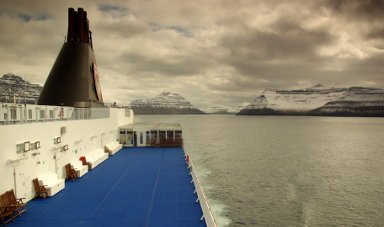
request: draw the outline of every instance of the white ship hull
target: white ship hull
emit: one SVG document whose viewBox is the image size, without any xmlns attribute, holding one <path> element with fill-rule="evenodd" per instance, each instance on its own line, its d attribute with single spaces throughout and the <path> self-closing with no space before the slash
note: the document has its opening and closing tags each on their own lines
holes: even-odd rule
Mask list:
<svg viewBox="0 0 384 227">
<path fill-rule="evenodd" d="M 119 131 L 119 126 L 133 123 L 133 111 L 124 109 L 112 108 L 106 109 L 107 114 L 100 116 L 93 114 L 98 119 L 92 119 L 93 117 L 88 115 L 80 117 L 76 115 L 77 121 L 73 116 L 77 109 L 69 107 L 62 108 L 53 106 L 47 107 L 46 111 L 54 110 L 53 118 L 49 118 L 49 114 L 45 113 L 45 117 L 41 118 L 39 111 L 45 106 L 26 105 L 16 108 L 16 114 L 11 115 L 9 106 L 2 105 L 0 121 L 5 125 L 0 126 L 1 149 L 0 158 L 0 177 L 2 181 L 0 185 L 0 191 L 4 192 L 12 188 L 14 189 L 18 197 L 23 197 L 28 201 L 34 198 L 35 192 L 32 182 L 34 178 L 52 173 L 55 173 L 59 179 L 65 179 L 66 175 L 64 166 L 72 161 L 79 160 L 79 157 L 86 156 L 95 151 L 104 151 L 104 147 L 110 144 L 115 144 L 118 139 Z M 27 114 L 23 117 L 24 108 L 27 112 L 30 108 L 34 114 L 30 120 Z"/>
</svg>

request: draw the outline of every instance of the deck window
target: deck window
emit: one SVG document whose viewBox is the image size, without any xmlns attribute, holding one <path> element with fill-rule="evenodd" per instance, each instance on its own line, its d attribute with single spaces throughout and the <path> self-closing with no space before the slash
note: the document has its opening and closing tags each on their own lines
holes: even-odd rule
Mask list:
<svg viewBox="0 0 384 227">
<path fill-rule="evenodd" d="M 161 139 L 165 139 L 166 137 L 166 131 L 159 131 L 159 138 Z"/>
<path fill-rule="evenodd" d="M 133 132 L 132 131 L 120 130 L 120 143 L 124 144 L 129 145 L 133 144 L 133 135 L 132 137 Z"/>
<path fill-rule="evenodd" d="M 177 139 L 181 139 L 182 137 L 182 131 L 180 130 L 176 130 L 175 133 L 175 138 Z"/>
<path fill-rule="evenodd" d="M 125 144 L 126 142 L 126 134 L 125 130 L 120 130 L 120 139 L 119 137 L 120 143 Z"/>
<path fill-rule="evenodd" d="M 28 112 L 28 119 L 30 119 L 31 121 L 32 117 L 32 109 L 29 109 Z"/>
<path fill-rule="evenodd" d="M 150 136 L 151 134 L 151 139 L 157 139 L 157 130 L 151 130 Z"/>
<path fill-rule="evenodd" d="M 172 130 L 167 130 L 167 138 L 169 139 L 173 139 L 174 135 L 174 131 Z"/>
<path fill-rule="evenodd" d="M 150 132 L 148 131 L 146 131 L 146 143 L 149 144 L 150 144 Z"/>
<path fill-rule="evenodd" d="M 16 119 L 16 115 L 17 111 L 16 108 L 11 108 L 10 113 L 11 111 L 11 119 L 14 120 Z"/>
<path fill-rule="evenodd" d="M 133 132 L 131 131 L 127 131 L 126 142 L 128 144 L 133 144 Z"/>
<path fill-rule="evenodd" d="M 45 117 L 45 110 L 40 110 L 39 113 L 40 119 L 44 119 Z"/>
</svg>

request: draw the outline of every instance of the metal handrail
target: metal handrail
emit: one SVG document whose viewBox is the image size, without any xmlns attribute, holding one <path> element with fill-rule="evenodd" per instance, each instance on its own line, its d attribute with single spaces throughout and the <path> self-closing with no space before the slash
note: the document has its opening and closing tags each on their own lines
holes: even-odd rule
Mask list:
<svg viewBox="0 0 384 227">
<path fill-rule="evenodd" d="M 0 103 L 0 125 L 19 124 L 39 122 L 59 121 L 70 120 L 100 119 L 110 117 L 110 108 L 79 108 L 60 106 L 31 105 L 27 104 L 18 104 Z"/>
<path fill-rule="evenodd" d="M 194 182 L 195 188 L 195 192 L 196 192 L 198 196 L 198 200 L 200 201 L 200 205 L 202 209 L 203 212 L 203 216 L 201 217 L 201 221 L 204 217 L 207 227 L 218 227 L 218 224 L 217 224 L 212 211 L 209 205 L 204 191 L 196 174 L 194 170 L 193 164 L 189 157 L 189 154 L 185 151 L 184 151 L 187 163 L 190 173 L 192 177 L 192 181 Z"/>
</svg>

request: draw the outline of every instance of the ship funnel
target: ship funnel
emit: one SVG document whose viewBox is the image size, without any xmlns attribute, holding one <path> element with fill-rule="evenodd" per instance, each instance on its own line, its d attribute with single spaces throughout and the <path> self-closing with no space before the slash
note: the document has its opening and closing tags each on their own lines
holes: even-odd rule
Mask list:
<svg viewBox="0 0 384 227">
<path fill-rule="evenodd" d="M 89 28 L 89 22 L 87 18 L 87 12 L 80 8 L 76 11 L 72 8 L 68 8 L 68 28 L 66 40 L 49 74 L 38 100 L 38 105 L 52 105 L 80 107 L 84 107 L 103 106 L 103 99 L 99 83 L 99 79 L 95 57 L 93 49 L 92 34 Z"/>
</svg>

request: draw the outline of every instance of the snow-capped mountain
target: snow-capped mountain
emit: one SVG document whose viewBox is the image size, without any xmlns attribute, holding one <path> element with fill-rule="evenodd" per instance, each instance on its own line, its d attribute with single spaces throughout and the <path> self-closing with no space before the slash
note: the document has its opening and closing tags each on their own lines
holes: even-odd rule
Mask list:
<svg viewBox="0 0 384 227">
<path fill-rule="evenodd" d="M 256 97 L 254 101 L 237 113 L 243 115 L 315 115 L 348 116 L 384 116 L 384 90 L 382 89 L 363 87 L 337 88 L 327 88 L 321 85 L 317 85 L 310 88 L 294 90 L 265 89 L 260 96 Z"/>
<path fill-rule="evenodd" d="M 141 99 L 135 100 L 130 103 L 131 108 L 133 109 L 136 114 L 200 114 L 204 112 L 195 107 L 188 101 L 177 93 L 168 92 L 164 92 L 159 95 L 153 98 Z"/>
<path fill-rule="evenodd" d="M 40 94 L 42 87 L 36 84 L 32 84 L 29 82 L 24 80 L 19 76 L 15 75 L 11 73 L 8 73 L 3 75 L 0 79 L 0 102 L 7 102 L 14 103 L 12 102 L 35 104 Z"/>
</svg>

